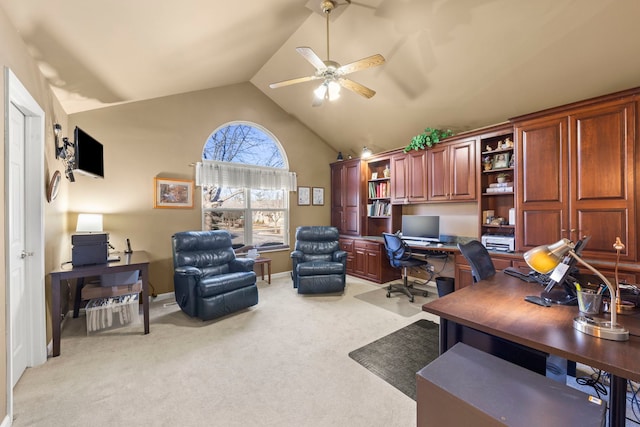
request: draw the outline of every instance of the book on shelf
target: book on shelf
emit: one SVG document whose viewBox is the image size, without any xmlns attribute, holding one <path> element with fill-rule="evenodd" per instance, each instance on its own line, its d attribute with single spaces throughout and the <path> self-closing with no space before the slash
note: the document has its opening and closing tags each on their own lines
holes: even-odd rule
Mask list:
<svg viewBox="0 0 640 427">
<path fill-rule="evenodd" d="M 368 216 L 372 217 L 383 216 L 389 216 L 391 212 L 391 205 L 389 202 L 385 202 L 377 200 L 372 203 L 367 205 Z"/>
<path fill-rule="evenodd" d="M 486 193 L 496 193 L 509 192 L 513 192 L 513 186 L 507 186 L 503 187 L 490 187 L 486 189 Z"/>
<path fill-rule="evenodd" d="M 490 189 L 491 188 L 498 187 L 508 187 L 513 185 L 513 183 L 511 182 L 504 182 L 500 183 L 493 183 L 489 184 Z"/>
<path fill-rule="evenodd" d="M 388 182 L 369 182 L 369 188 L 368 192 L 369 194 L 369 198 L 386 198 L 390 197 L 390 187 Z"/>
</svg>

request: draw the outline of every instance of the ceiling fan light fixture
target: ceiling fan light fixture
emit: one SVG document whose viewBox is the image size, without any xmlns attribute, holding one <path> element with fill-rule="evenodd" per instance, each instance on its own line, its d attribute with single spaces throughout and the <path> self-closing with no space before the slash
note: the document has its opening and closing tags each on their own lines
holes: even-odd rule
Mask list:
<svg viewBox="0 0 640 427">
<path fill-rule="evenodd" d="M 340 92 L 341 88 L 340 84 L 334 80 L 332 80 L 327 83 L 328 89 L 328 97 L 329 101 L 333 101 L 337 100 L 340 96 Z"/>
<path fill-rule="evenodd" d="M 324 100 L 328 90 L 327 82 L 323 82 L 322 84 L 317 87 L 314 91 L 314 93 L 316 100 L 320 101 Z"/>
</svg>

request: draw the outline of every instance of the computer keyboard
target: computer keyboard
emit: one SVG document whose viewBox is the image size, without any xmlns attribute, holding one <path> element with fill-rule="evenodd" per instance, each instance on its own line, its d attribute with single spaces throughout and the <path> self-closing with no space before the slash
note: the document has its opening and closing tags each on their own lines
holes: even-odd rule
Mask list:
<svg viewBox="0 0 640 427">
<path fill-rule="evenodd" d="M 535 276 L 535 275 L 523 273 L 513 267 L 508 267 L 503 270 L 505 274 L 513 276 L 530 283 L 539 283 L 539 281 Z"/>
</svg>

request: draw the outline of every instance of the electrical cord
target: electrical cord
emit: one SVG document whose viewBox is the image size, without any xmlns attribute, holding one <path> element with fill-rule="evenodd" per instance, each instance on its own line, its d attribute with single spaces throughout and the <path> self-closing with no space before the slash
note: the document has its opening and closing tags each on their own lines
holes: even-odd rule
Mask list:
<svg viewBox="0 0 640 427">
<path fill-rule="evenodd" d="M 600 381 L 601 377 L 603 374 L 602 370 L 594 369 L 594 373 L 589 376 L 585 376 L 576 378 L 576 383 L 580 385 L 593 387 L 599 399 L 602 399 L 602 396 L 607 396 L 608 392 L 606 388 Z"/>
</svg>

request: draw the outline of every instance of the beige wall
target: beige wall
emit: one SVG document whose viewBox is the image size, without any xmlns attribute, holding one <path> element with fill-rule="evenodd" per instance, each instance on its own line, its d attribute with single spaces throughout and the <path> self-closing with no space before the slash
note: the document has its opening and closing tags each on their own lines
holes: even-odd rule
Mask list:
<svg viewBox="0 0 640 427">
<path fill-rule="evenodd" d="M 45 181 L 49 179 L 53 172 L 62 165 L 54 157 L 52 124 L 55 120 L 66 124 L 66 116 L 39 70 L 37 64 L 29 54 L 27 46 L 23 43 L 2 9 L 0 9 L 0 66 L 10 68 L 45 112 L 46 149 L 44 170 Z M 63 240 L 66 205 L 66 183 L 63 183 L 57 200 L 50 204 L 45 203 L 45 272 L 47 273 L 60 264 L 60 244 Z M 6 374 L 7 363 L 6 354 L 6 343 L 3 338 L 0 342 L 0 419 L 7 415 L 6 396 L 7 381 Z M 6 278 L 5 250 L 6 238 L 4 231 L 6 227 L 5 220 L 5 209 L 0 210 L 0 234 L 4 243 L 0 248 L 0 277 Z M 6 283 L 3 279 L 0 286 L 0 336 L 6 337 Z M 4 150 L 0 150 L 0 186 L 4 188 L 5 165 Z M 0 116 L 5 118 L 5 83 L 0 88 Z M 47 316 L 47 340 L 51 338 L 50 327 L 50 316 Z M 5 121 L 0 120 L 0 134 L 5 135 Z M 46 182 L 43 181 L 41 197 L 45 198 Z M 4 191 L 0 195 L 4 207 L 5 204 Z"/>
<path fill-rule="evenodd" d="M 110 241 L 118 250 L 123 251 L 126 237 L 131 240 L 133 250 L 147 250 L 151 256 L 150 283 L 157 294 L 173 292 L 173 275 L 170 238 L 174 232 L 201 228 L 200 191 L 196 189 L 196 206 L 192 209 L 153 209 L 153 177 L 194 178 L 194 167 L 189 165 L 200 160 L 204 144 L 211 133 L 227 122 L 241 120 L 257 123 L 272 132 L 286 151 L 290 170 L 297 173 L 298 184 L 304 186 L 320 186 L 326 189 L 324 206 L 297 207 L 295 192 L 291 193 L 290 244 L 293 245 L 296 226 L 309 224 L 328 225 L 330 221 L 329 163 L 335 159 L 337 153 L 318 137 L 292 117 L 283 111 L 250 83 L 183 94 L 69 115 L 69 133 L 76 124 L 104 145 L 105 161 L 105 179 L 94 179 L 79 175 L 69 188 L 68 225 L 73 228 L 78 212 L 101 212 L 105 214 L 104 227 L 110 234 Z M 274 273 L 290 270 L 289 250 L 267 254 L 273 261 L 272 266 Z"/>
</svg>

